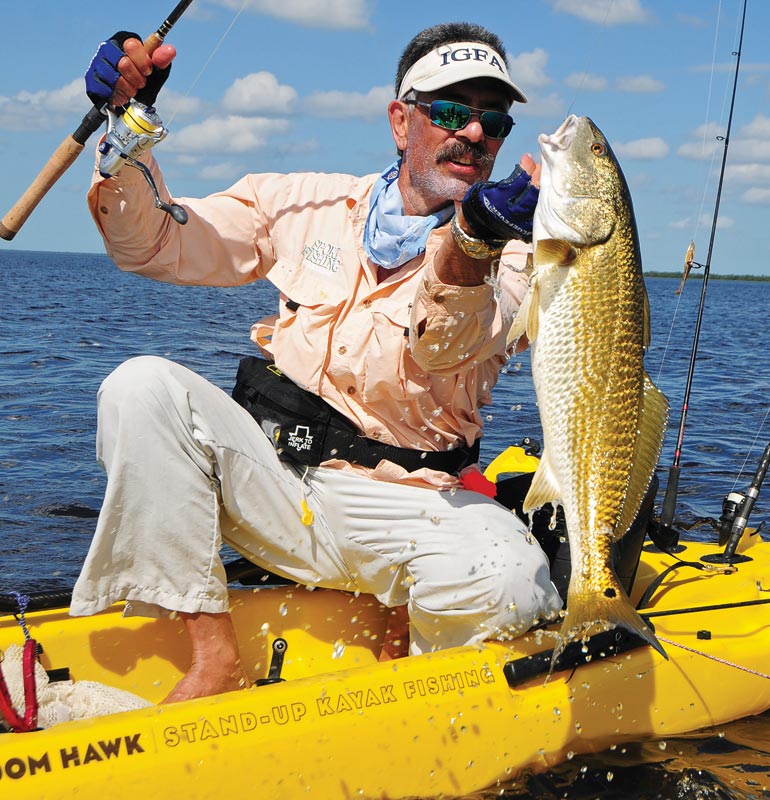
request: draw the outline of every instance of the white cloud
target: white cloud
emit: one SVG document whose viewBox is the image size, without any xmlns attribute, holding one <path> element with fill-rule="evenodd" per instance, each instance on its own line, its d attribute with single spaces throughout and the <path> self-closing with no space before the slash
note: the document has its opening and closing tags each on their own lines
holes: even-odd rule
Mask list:
<svg viewBox="0 0 770 800">
<path fill-rule="evenodd" d="M 744 135 L 750 138 L 756 138 L 770 136 L 770 118 L 760 113 L 754 117 L 752 121 L 741 129 L 741 135 Z"/>
<path fill-rule="evenodd" d="M 369 19 L 372 11 L 370 0 L 248 0 L 245 6 L 248 10 L 295 22 L 308 27 L 317 27 L 337 29 L 361 29 L 369 27 Z M 213 0 L 211 1 L 231 9 L 240 10 L 244 5 L 243 0 Z"/>
<path fill-rule="evenodd" d="M 605 25 L 615 25 L 647 22 L 651 17 L 650 13 L 641 5 L 640 0 L 587 0 L 550 0 L 555 11 L 572 15 L 589 22 Z"/>
<path fill-rule="evenodd" d="M 708 230 L 710 229 L 713 223 L 713 217 L 707 214 L 702 214 L 697 223 L 690 217 L 679 220 L 670 222 L 668 227 L 678 230 L 686 230 L 691 231 L 694 226 Z M 717 219 L 717 229 L 729 229 L 733 228 L 735 224 L 735 220 L 730 217 L 726 217 L 722 215 Z"/>
<path fill-rule="evenodd" d="M 243 168 L 233 162 L 221 162 L 221 163 L 209 165 L 201 169 L 198 176 L 203 180 L 214 180 L 223 183 L 227 181 L 233 182 L 239 179 L 243 174 Z"/>
<path fill-rule="evenodd" d="M 652 137 L 650 138 L 644 138 L 624 143 L 613 143 L 612 147 L 616 154 L 621 158 L 648 160 L 661 159 L 666 157 L 669 152 L 669 146 L 661 137 Z"/>
<path fill-rule="evenodd" d="M 770 184 L 770 164 L 766 164 L 750 163 L 737 165 L 728 163 L 726 174 L 726 180 L 728 183 L 749 184 Z"/>
<path fill-rule="evenodd" d="M 632 76 L 620 77 L 616 79 L 616 87 L 622 91 L 637 93 L 654 93 L 663 91 L 665 87 L 662 82 L 648 75 L 641 75 L 637 76 Z"/>
<path fill-rule="evenodd" d="M 179 152 L 207 152 L 238 153 L 261 149 L 265 147 L 270 137 L 286 132 L 289 127 L 288 121 L 258 117 L 246 117 L 231 115 L 224 118 L 210 118 L 188 126 L 180 130 L 163 145 L 170 151 Z"/>
<path fill-rule="evenodd" d="M 289 113 L 295 102 L 297 97 L 297 91 L 289 86 L 280 84 L 275 75 L 266 71 L 260 71 L 235 80 L 231 86 L 225 92 L 222 103 L 223 109 L 241 114 L 284 114 Z"/>
<path fill-rule="evenodd" d="M 708 27 L 707 23 L 703 18 L 682 13 L 677 13 L 676 16 L 680 23 L 687 26 L 700 29 Z"/>
<path fill-rule="evenodd" d="M 742 201 L 748 204 L 770 205 L 770 188 L 756 188 L 756 187 L 747 190 L 741 197 Z"/>
<path fill-rule="evenodd" d="M 531 52 L 526 52 L 514 57 L 508 57 L 509 67 L 509 73 L 513 81 L 528 95 L 531 88 L 540 88 L 552 82 L 545 72 L 545 68 L 548 61 L 548 55 L 545 50 L 538 48 Z"/>
<path fill-rule="evenodd" d="M 62 116 L 72 115 L 81 118 L 89 109 L 89 102 L 85 96 L 84 82 L 82 78 L 77 78 L 60 88 L 49 91 L 30 92 L 25 90 L 12 97 L 0 96 L 0 129 L 20 131 L 41 130 L 56 127 Z"/>
<path fill-rule="evenodd" d="M 557 93 L 552 93 L 548 95 L 538 95 L 530 96 L 527 104 L 515 103 L 511 112 L 515 120 L 518 116 L 527 117 L 559 118 L 565 116 L 565 105 L 563 100 Z"/>
<path fill-rule="evenodd" d="M 601 76 L 585 72 L 575 72 L 567 76 L 565 83 L 568 87 L 579 90 L 592 91 L 602 91 L 607 89 L 608 85 L 607 79 Z"/>
<path fill-rule="evenodd" d="M 306 98 L 305 109 L 316 116 L 343 119 L 359 118 L 364 119 L 385 119 L 388 104 L 393 98 L 394 94 L 393 87 L 389 86 L 371 88 L 368 93 L 333 91 L 315 93 Z"/>
<path fill-rule="evenodd" d="M 704 161 L 710 160 L 723 149 L 723 144 L 713 138 L 706 139 L 682 144 L 677 150 L 678 155 L 689 160 Z"/>
<path fill-rule="evenodd" d="M 164 120 L 179 116 L 189 116 L 201 114 L 204 109 L 204 103 L 198 98 L 176 92 L 165 87 L 158 99 L 158 112 Z"/>
</svg>

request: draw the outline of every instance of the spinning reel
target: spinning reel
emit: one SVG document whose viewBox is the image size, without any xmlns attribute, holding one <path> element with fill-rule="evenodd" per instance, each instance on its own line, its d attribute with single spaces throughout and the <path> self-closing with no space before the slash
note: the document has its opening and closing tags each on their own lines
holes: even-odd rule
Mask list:
<svg viewBox="0 0 770 800">
<path fill-rule="evenodd" d="M 116 175 L 125 163 L 141 171 L 153 192 L 156 207 L 167 213 L 179 224 L 185 224 L 188 220 L 188 215 L 185 209 L 178 205 L 165 203 L 160 198 L 156 184 L 148 167 L 137 159 L 139 155 L 164 139 L 168 133 L 154 107 L 149 107 L 132 99 L 124 112 L 120 116 L 111 109 L 107 108 L 108 122 L 108 130 L 105 138 L 98 148 L 101 155 L 99 163 L 99 172 L 105 179 Z"/>
</svg>

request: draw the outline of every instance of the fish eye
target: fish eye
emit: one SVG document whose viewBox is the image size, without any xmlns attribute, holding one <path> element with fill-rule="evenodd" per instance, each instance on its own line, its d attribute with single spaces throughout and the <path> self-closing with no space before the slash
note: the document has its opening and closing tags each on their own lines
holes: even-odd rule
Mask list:
<svg viewBox="0 0 770 800">
<path fill-rule="evenodd" d="M 595 141 L 591 147 L 591 151 L 594 155 L 598 156 L 602 156 L 606 153 L 606 149 L 603 143 L 599 142 L 600 141 Z"/>
</svg>

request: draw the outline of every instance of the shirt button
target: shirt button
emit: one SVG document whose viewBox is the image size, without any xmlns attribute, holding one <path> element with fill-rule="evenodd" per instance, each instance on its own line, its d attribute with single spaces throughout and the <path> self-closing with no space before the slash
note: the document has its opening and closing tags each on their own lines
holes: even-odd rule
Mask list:
<svg viewBox="0 0 770 800">
<path fill-rule="evenodd" d="M 347 350 L 346 346 L 343 345 L 338 348 L 338 354 L 341 355 L 346 355 L 344 354 L 348 351 Z"/>
<path fill-rule="evenodd" d="M 355 394 L 356 390 L 357 389 L 353 386 L 349 386 L 346 391 L 347 391 L 348 394 L 351 395 Z"/>
</svg>

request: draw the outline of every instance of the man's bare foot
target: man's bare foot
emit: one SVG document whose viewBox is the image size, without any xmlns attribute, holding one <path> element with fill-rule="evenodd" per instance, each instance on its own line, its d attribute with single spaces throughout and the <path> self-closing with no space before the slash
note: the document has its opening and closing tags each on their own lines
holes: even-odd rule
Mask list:
<svg viewBox="0 0 770 800">
<path fill-rule="evenodd" d="M 190 699 L 209 696 L 248 687 L 250 683 L 248 677 L 242 668 L 235 631 L 229 614 L 181 613 L 179 614 L 191 639 L 193 652 L 191 667 L 162 703 L 179 702 Z"/>
<path fill-rule="evenodd" d="M 250 683 L 248 678 L 239 666 L 231 674 L 213 675 L 210 670 L 193 664 L 190 670 L 179 682 L 162 702 L 164 704 L 184 701 L 190 699 L 210 696 L 249 687 Z"/>
<path fill-rule="evenodd" d="M 407 656 L 409 651 L 409 622 L 407 605 L 390 608 L 387 627 L 379 659 L 380 663 Z"/>
</svg>

